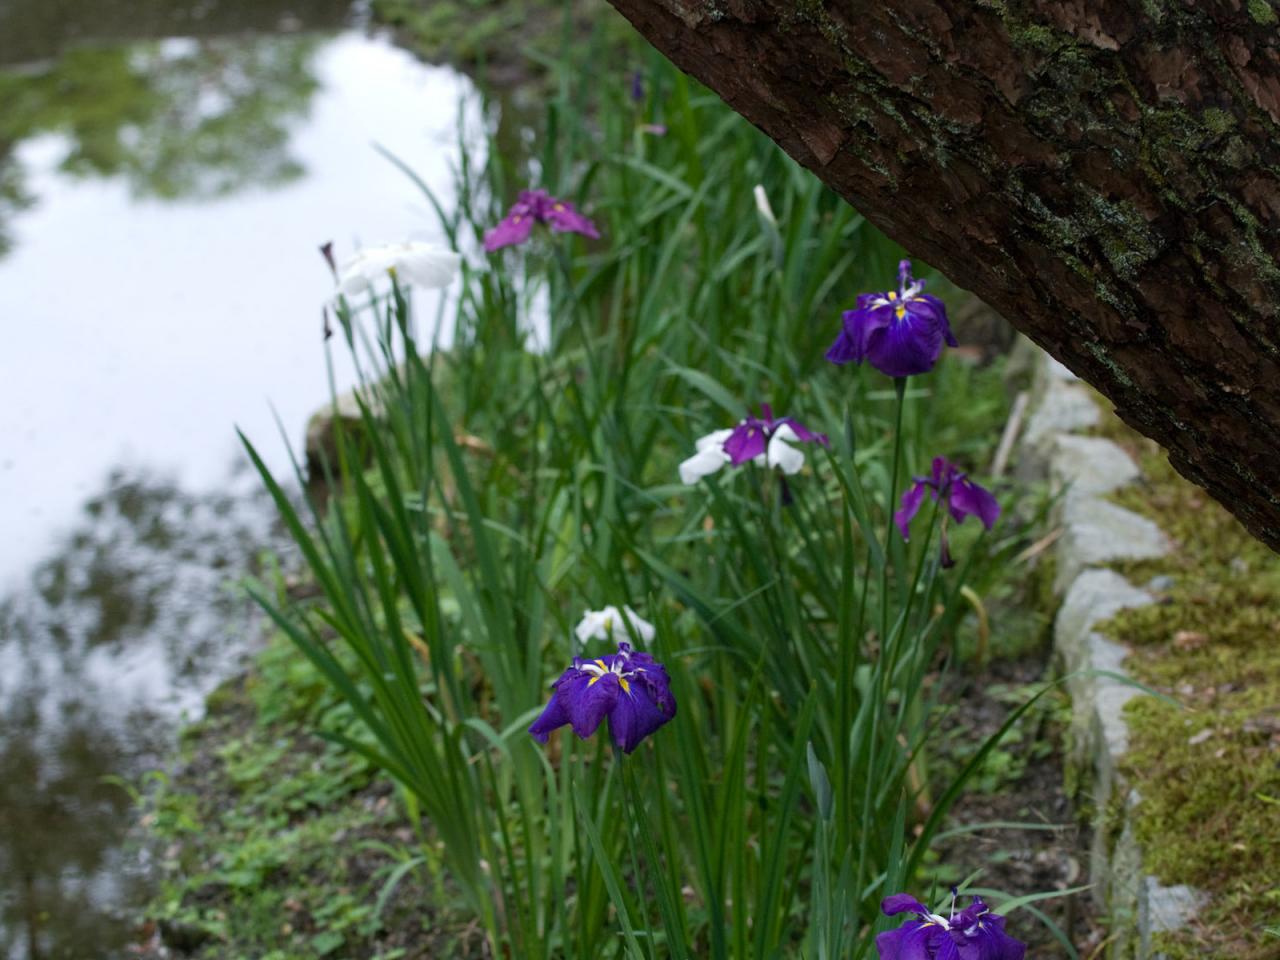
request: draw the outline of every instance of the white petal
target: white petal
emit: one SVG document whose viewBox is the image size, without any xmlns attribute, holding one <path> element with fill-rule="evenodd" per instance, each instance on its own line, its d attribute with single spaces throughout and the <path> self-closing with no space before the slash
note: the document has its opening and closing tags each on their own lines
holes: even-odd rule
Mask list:
<svg viewBox="0 0 1280 960">
<path fill-rule="evenodd" d="M 754 187 L 754 196 L 757 209 L 761 216 L 765 218 L 769 223 L 776 227 L 777 221 L 772 209 L 763 185 L 759 184 Z"/>
<path fill-rule="evenodd" d="M 607 635 L 604 624 L 611 610 L 616 617 L 616 608 L 609 607 L 601 611 L 586 611 L 575 629 L 575 633 L 579 641 L 583 643 L 590 639 L 604 639 Z"/>
<path fill-rule="evenodd" d="M 462 258 L 458 253 L 441 247 L 423 243 L 407 243 L 397 266 L 407 279 L 423 288 L 436 289 L 445 287 L 457 276 Z"/>
<path fill-rule="evenodd" d="M 780 468 L 784 474 L 790 475 L 799 472 L 803 466 L 805 458 L 803 453 L 797 448 L 790 446 L 789 441 L 795 442 L 799 439 L 789 424 L 783 424 L 774 433 L 769 442 L 767 452 L 768 466 Z"/>
<path fill-rule="evenodd" d="M 728 429 L 717 430 L 698 439 L 695 443 L 695 447 L 698 451 L 702 451 L 707 448 L 713 446 L 717 448 L 722 448 L 724 444 L 733 432 L 733 428 Z"/>
<path fill-rule="evenodd" d="M 646 644 L 651 643 L 657 634 L 653 625 L 639 616 L 627 605 L 624 609 L 627 617 L 639 638 Z M 630 633 L 625 636 L 616 638 L 620 640 L 630 639 Z"/>
<path fill-rule="evenodd" d="M 340 265 L 338 272 L 338 289 L 342 295 L 351 296 L 386 278 L 389 271 L 395 269 L 403 281 L 428 289 L 441 288 L 451 282 L 457 274 L 461 261 L 460 254 L 435 245 L 419 242 L 378 245 L 362 249 Z"/>
<path fill-rule="evenodd" d="M 708 446 L 679 464 L 679 475 L 682 483 L 686 485 L 694 485 L 702 478 L 716 472 L 729 462 L 729 458 L 723 451 L 722 447 Z"/>
</svg>

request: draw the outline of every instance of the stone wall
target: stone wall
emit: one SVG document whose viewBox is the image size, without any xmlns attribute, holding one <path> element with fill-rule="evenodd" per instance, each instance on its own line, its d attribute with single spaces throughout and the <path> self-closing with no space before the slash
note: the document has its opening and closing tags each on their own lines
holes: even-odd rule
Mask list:
<svg viewBox="0 0 1280 960">
<path fill-rule="evenodd" d="M 1113 920 L 1107 956 L 1113 960 L 1153 959 L 1152 935 L 1180 927 L 1203 901 L 1203 894 L 1186 886 L 1165 887 L 1144 871 L 1142 852 L 1134 838 L 1131 815 L 1140 797 L 1119 772 L 1118 761 L 1128 748 L 1128 730 L 1122 709 L 1131 698 L 1145 694 L 1126 681 L 1124 662 L 1130 651 L 1096 629 L 1122 609 L 1151 603 L 1158 584 L 1134 585 L 1107 565 L 1118 561 L 1161 557 L 1170 548 L 1163 533 L 1152 521 L 1111 503 L 1107 495 L 1140 479 L 1139 469 L 1127 452 L 1110 440 L 1087 433 L 1101 421 L 1102 412 L 1090 390 L 1058 362 L 1040 352 L 1036 365 L 1035 405 L 1022 440 L 1019 472 L 1023 480 L 1045 478 L 1057 499 L 1054 510 L 1061 533 L 1055 544 L 1055 593 L 1062 599 L 1054 624 L 1054 644 L 1073 703 L 1070 762 L 1094 811 L 1091 881 L 1099 909 Z"/>
</svg>

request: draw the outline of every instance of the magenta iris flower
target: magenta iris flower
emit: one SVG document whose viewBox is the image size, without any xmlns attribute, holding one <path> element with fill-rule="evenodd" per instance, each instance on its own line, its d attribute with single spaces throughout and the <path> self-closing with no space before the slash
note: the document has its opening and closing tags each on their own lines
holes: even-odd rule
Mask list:
<svg viewBox="0 0 1280 960">
<path fill-rule="evenodd" d="M 620 642 L 617 653 L 593 659 L 575 658 L 572 664 L 553 685 L 552 697 L 544 711 L 529 728 L 530 734 L 541 743 L 546 743 L 551 732 L 568 723 L 579 738 L 587 739 L 607 716 L 613 742 L 626 753 L 631 753 L 640 742 L 674 717 L 676 706 L 665 667 L 647 653 L 633 651 L 629 643 Z"/>
<path fill-rule="evenodd" d="M 926 489 L 934 501 L 942 501 L 957 524 L 971 515 L 977 516 L 987 530 L 991 529 L 1001 513 L 999 504 L 991 493 L 971 480 L 945 457 L 935 457 L 932 463 L 932 474 L 928 477 L 915 477 L 913 486 L 902 494 L 901 508 L 894 515 L 894 520 L 904 539 L 909 541 L 909 524 L 920 509 Z M 946 535 L 946 516 L 941 533 L 943 566 L 952 566 Z"/>
<path fill-rule="evenodd" d="M 827 359 L 838 365 L 868 360 L 872 366 L 891 377 L 904 377 L 928 372 L 936 363 L 944 343 L 953 347 L 959 345 L 951 332 L 944 304 L 936 297 L 922 293 L 925 281 L 913 279 L 910 260 L 902 260 L 899 265 L 899 288 L 895 291 L 858 295 L 856 309 L 842 313 L 842 330 L 826 354 Z"/>
<path fill-rule="evenodd" d="M 577 211 L 571 203 L 551 196 L 544 190 L 525 190 L 520 193 L 517 201 L 510 209 L 506 217 L 486 233 L 483 246 L 488 253 L 501 248 L 526 242 L 535 223 L 543 223 L 555 232 L 575 232 L 591 238 L 599 238 L 600 234 L 592 221 Z"/>
<path fill-rule="evenodd" d="M 1024 960 L 1026 946 L 1004 932 L 1005 918 L 990 912 L 980 897 L 974 897 L 970 906 L 956 914 L 954 908 L 954 894 L 951 915 L 948 919 L 931 912 L 922 904 L 908 894 L 896 894 L 883 899 L 882 910 L 889 917 L 909 911 L 917 916 L 895 930 L 884 932 L 877 936 L 876 945 L 880 960 Z"/>
</svg>

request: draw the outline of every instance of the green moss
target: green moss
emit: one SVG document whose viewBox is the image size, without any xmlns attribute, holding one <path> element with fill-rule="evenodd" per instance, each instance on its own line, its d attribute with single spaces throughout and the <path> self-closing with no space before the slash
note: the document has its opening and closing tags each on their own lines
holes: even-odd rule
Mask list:
<svg viewBox="0 0 1280 960">
<path fill-rule="evenodd" d="M 1044 53 L 1052 53 L 1068 42 L 1068 38 L 1061 32 L 1039 23 L 1031 23 L 1010 28 L 1010 38 L 1015 48 L 1029 49 Z"/>
<path fill-rule="evenodd" d="M 1265 0 L 1247 0 L 1247 9 L 1250 16 L 1257 23 L 1268 26 L 1276 24 L 1279 18 L 1271 5 Z"/>
<path fill-rule="evenodd" d="M 1280 648 L 1280 559 L 1252 537 L 1204 492 L 1178 477 L 1159 448 L 1112 421 L 1101 430 L 1128 448 L 1141 465 L 1145 481 L 1118 494 L 1118 503 L 1154 519 L 1171 536 L 1175 550 L 1166 558 L 1125 566 L 1125 572 L 1139 583 L 1158 575 L 1173 578 L 1160 603 L 1122 612 L 1103 629 L 1135 650 L 1126 665 L 1138 679 L 1178 699 L 1180 707 L 1148 697 L 1136 698 L 1127 709 L 1132 741 L 1122 767 L 1142 797 L 1134 816 L 1134 828 L 1148 868 L 1165 884 L 1187 883 L 1213 892 L 1213 903 L 1192 928 L 1162 939 L 1169 957 L 1229 956 L 1259 960 L 1280 958 L 1280 940 L 1266 936 L 1261 928 L 1280 922 Z"/>
<path fill-rule="evenodd" d="M 1235 128 L 1235 119 L 1229 112 L 1214 108 L 1206 108 L 1200 116 L 1204 125 L 1214 136 L 1220 136 Z"/>
</svg>

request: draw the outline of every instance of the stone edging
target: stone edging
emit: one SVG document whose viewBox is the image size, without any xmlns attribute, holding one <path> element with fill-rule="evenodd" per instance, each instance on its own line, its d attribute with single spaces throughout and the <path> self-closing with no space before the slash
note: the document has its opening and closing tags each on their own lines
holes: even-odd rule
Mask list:
<svg viewBox="0 0 1280 960">
<path fill-rule="evenodd" d="M 1021 443 L 1020 473 L 1024 479 L 1047 476 L 1051 491 L 1060 497 L 1055 518 L 1063 531 L 1055 545 L 1054 593 L 1062 599 L 1054 624 L 1054 648 L 1066 674 L 1092 670 L 1124 675 L 1123 663 L 1130 650 L 1094 629 L 1123 609 L 1153 603 L 1154 597 L 1103 564 L 1162 556 L 1170 547 L 1156 524 L 1105 499 L 1108 494 L 1141 478 L 1138 468 L 1125 450 L 1106 438 L 1081 435 L 1101 421 L 1102 413 L 1084 385 L 1060 363 L 1037 350 L 1035 405 Z M 1117 761 L 1128 748 L 1128 730 L 1122 707 L 1140 691 L 1111 677 L 1092 674 L 1074 677 L 1066 683 L 1072 699 L 1071 763 L 1088 785 L 1095 807 L 1090 874 L 1096 903 L 1111 919 L 1113 936 L 1106 955 L 1113 960 L 1152 959 L 1152 935 L 1180 928 L 1203 903 L 1207 895 L 1185 885 L 1166 887 L 1145 871 L 1131 821 L 1139 792 L 1117 775 Z"/>
</svg>

